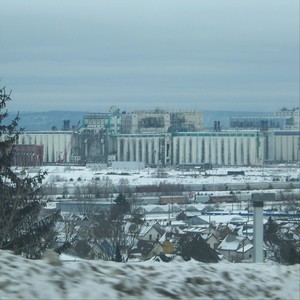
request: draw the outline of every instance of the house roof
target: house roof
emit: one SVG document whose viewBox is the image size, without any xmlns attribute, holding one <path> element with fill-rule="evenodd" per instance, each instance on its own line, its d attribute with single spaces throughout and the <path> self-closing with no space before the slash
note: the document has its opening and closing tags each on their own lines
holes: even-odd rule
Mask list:
<svg viewBox="0 0 300 300">
<path fill-rule="evenodd" d="M 165 213 L 165 210 L 159 207 L 157 207 L 153 208 L 150 212 L 151 213 Z"/>
<path fill-rule="evenodd" d="M 187 233 L 196 233 L 201 234 L 206 230 L 200 227 L 189 227 L 183 230 L 183 231 Z"/>
<path fill-rule="evenodd" d="M 218 250 L 224 250 L 237 251 L 240 247 L 240 246 L 245 239 L 244 237 L 232 235 L 233 234 L 230 234 L 226 236 L 226 237 L 221 243 L 218 247 Z"/>
<path fill-rule="evenodd" d="M 157 230 L 160 235 L 163 235 L 165 232 L 165 230 L 161 227 L 160 226 L 158 223 L 154 224 L 153 227 Z"/>
<path fill-rule="evenodd" d="M 158 243 L 159 242 L 153 241 L 149 241 L 141 240 L 137 242 L 137 246 L 132 251 L 132 253 L 136 253 L 140 254 L 144 256 L 147 256 L 151 251 Z"/>
<path fill-rule="evenodd" d="M 245 253 L 249 251 L 253 248 L 253 244 L 248 244 L 246 245 L 245 245 L 241 247 L 236 251 L 239 253 Z"/>
<path fill-rule="evenodd" d="M 236 217 L 231 218 L 230 223 L 237 224 L 243 224 L 247 222 L 247 218 L 239 216 L 234 216 Z"/>
<path fill-rule="evenodd" d="M 164 243 L 166 241 L 166 237 L 167 233 L 165 232 L 159 240 L 160 243 Z"/>
<path fill-rule="evenodd" d="M 192 225 L 207 225 L 210 223 L 197 216 L 195 216 L 191 218 L 186 221 L 187 224 Z"/>
<path fill-rule="evenodd" d="M 140 235 L 141 237 L 145 236 L 153 227 L 161 236 L 165 233 L 165 231 L 163 228 L 162 229 L 158 223 L 154 223 L 156 224 L 153 224 L 146 226 L 141 229 Z"/>
<path fill-rule="evenodd" d="M 202 233 L 201 235 L 204 240 L 207 241 L 212 237 L 213 237 L 217 240 L 218 240 L 216 236 L 212 233 Z"/>
<path fill-rule="evenodd" d="M 185 211 L 185 214 L 187 218 L 190 218 L 195 216 L 202 215 L 200 211 Z"/>
<path fill-rule="evenodd" d="M 185 210 L 186 212 L 190 211 L 191 212 L 200 212 L 200 209 L 199 209 L 192 205 L 189 205 Z"/>
</svg>

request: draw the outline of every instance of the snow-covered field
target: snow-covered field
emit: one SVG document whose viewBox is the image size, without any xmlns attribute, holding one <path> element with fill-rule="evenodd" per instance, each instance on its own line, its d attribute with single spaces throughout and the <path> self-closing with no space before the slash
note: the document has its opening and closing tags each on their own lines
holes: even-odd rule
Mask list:
<svg viewBox="0 0 300 300">
<path fill-rule="evenodd" d="M 98 261 L 87 261 L 83 260 L 71 261 L 62 261 L 55 258 L 50 254 L 45 259 L 37 261 L 28 260 L 7 251 L 0 251 L 0 299 L 50 299 L 139 299 L 254 299 L 300 299 L 299 283 L 300 279 L 300 272 L 299 265 L 289 266 L 279 266 L 264 264 L 233 264 L 229 263 L 205 264 L 194 261 L 185 262 L 178 259 L 168 263 L 154 261 L 121 263 Z"/>
<path fill-rule="evenodd" d="M 100 169 L 99 170 L 85 167 L 67 166 L 47 166 L 40 168 L 44 171 L 48 172 L 45 183 L 55 183 L 58 187 L 67 182 L 74 185 L 83 184 L 98 179 L 102 179 L 103 177 L 107 177 L 111 180 L 113 184 L 118 184 L 122 178 L 122 180 L 126 179 L 130 185 L 135 185 L 158 184 L 161 182 L 166 182 L 174 184 L 200 184 L 236 183 L 259 182 L 272 182 L 275 177 L 277 181 L 285 182 L 287 178 L 294 178 L 299 180 L 300 176 L 300 168 L 295 165 L 290 167 L 278 165 L 278 166 L 268 167 L 230 167 L 218 168 L 199 173 L 198 171 L 185 172 L 176 170 L 167 169 L 163 170 L 166 177 L 159 178 L 158 176 L 157 169 L 146 168 L 141 170 L 128 170 Z M 226 175 L 228 171 L 244 171 L 245 175 L 233 176 L 228 176 Z"/>
</svg>

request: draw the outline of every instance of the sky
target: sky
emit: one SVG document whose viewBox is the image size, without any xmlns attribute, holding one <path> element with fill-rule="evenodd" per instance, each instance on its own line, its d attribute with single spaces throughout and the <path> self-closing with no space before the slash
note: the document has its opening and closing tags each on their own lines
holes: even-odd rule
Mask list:
<svg viewBox="0 0 300 300">
<path fill-rule="evenodd" d="M 62 110 L 97 112 L 107 112 L 112 105 L 126 111 L 141 109 L 162 109 L 258 111 L 274 112 L 283 107 L 293 108 L 299 106 L 299 0 L 254 0 L 250 1 L 230 0 L 151 0 L 42 0 L 0 0 L 0 86 L 12 91 L 12 101 L 7 108 L 11 111 L 39 111 Z"/>
</svg>

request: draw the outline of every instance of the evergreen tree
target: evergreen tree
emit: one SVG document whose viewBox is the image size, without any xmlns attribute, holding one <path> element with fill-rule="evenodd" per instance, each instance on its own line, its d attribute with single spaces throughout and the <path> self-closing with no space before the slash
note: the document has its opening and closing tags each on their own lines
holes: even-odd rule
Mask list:
<svg viewBox="0 0 300 300">
<path fill-rule="evenodd" d="M 264 241 L 267 248 L 268 258 L 275 261 L 279 263 L 290 265 L 291 264 L 300 264 L 300 246 L 298 240 L 293 239 L 288 233 L 284 231 L 282 227 L 274 220 L 270 216 L 267 223 L 264 226 Z"/>
<path fill-rule="evenodd" d="M 113 220 L 120 219 L 120 218 L 123 219 L 124 215 L 130 211 L 130 204 L 123 193 L 119 193 L 119 194 L 114 201 L 114 203 L 112 207 L 111 216 Z"/>
<path fill-rule="evenodd" d="M 210 247 L 201 236 L 202 235 L 192 234 L 188 234 L 184 235 L 179 239 L 177 247 L 178 247 L 178 252 L 185 260 L 189 260 L 192 258 L 198 261 L 203 262 L 210 263 L 219 261 L 218 255 L 216 251 L 210 248 Z"/>
<path fill-rule="evenodd" d="M 264 240 L 272 245 L 276 245 L 280 244 L 280 235 L 279 237 L 280 230 L 280 226 L 270 217 L 269 216 L 268 222 L 265 224 L 264 229 Z"/>
<path fill-rule="evenodd" d="M 41 256 L 42 251 L 50 245 L 54 238 L 54 234 L 53 230 L 56 219 L 58 216 L 58 212 L 47 216 L 40 215 L 41 208 L 46 204 L 38 196 L 42 181 L 46 173 L 41 173 L 36 176 L 22 178 L 15 173 L 11 167 L 14 153 L 14 147 L 22 130 L 18 128 L 19 115 L 17 115 L 11 122 L 7 121 L 8 113 L 5 109 L 7 102 L 11 100 L 10 93 L 6 93 L 5 88 L 0 88 L 0 249 L 5 249 L 12 250 L 19 254 L 23 254 L 31 258 L 37 258 Z"/>
</svg>

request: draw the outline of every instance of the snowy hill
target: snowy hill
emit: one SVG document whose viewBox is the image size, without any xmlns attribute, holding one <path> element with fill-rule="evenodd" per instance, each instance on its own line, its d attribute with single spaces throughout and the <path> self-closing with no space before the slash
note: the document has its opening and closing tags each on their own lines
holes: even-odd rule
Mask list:
<svg viewBox="0 0 300 300">
<path fill-rule="evenodd" d="M 299 265 L 291 266 L 277 266 L 265 264 L 233 264 L 227 263 L 205 264 L 194 261 L 186 262 L 178 260 L 167 263 L 151 261 L 145 262 L 116 263 L 112 262 L 79 260 L 75 261 L 61 261 L 54 257 L 53 253 L 43 260 L 37 261 L 27 260 L 19 256 L 14 255 L 7 251 L 0 251 L 0 299 L 132 299 L 262 299 L 300 299 L 299 282 Z"/>
</svg>

